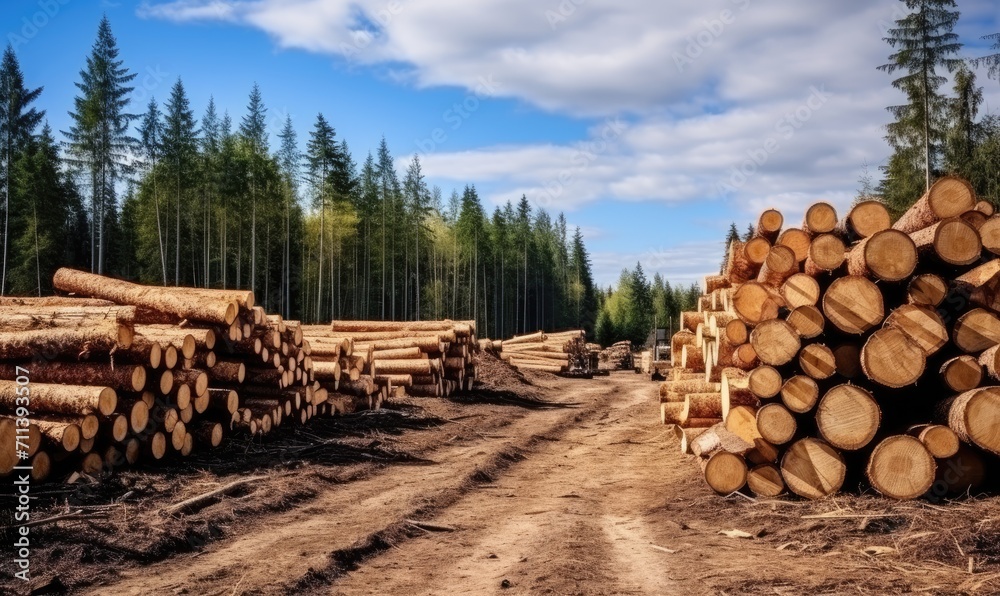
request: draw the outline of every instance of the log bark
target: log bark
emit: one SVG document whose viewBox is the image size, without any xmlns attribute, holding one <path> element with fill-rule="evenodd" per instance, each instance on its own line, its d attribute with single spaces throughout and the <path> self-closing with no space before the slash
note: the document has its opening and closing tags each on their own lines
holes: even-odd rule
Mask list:
<svg viewBox="0 0 1000 596">
<path fill-rule="evenodd" d="M 886 438 L 875 447 L 869 459 L 866 470 L 866 475 L 874 488 L 883 495 L 892 498 L 903 500 L 915 499 L 926 493 L 935 482 L 936 466 L 934 459 L 920 440 L 903 434 Z"/>
<path fill-rule="evenodd" d="M 836 279 L 827 290 L 822 299 L 823 312 L 830 323 L 847 334 L 859 335 L 881 323 L 884 317 L 884 306 L 882 294 L 877 286 L 866 278 L 857 276 L 847 276 Z"/>
<path fill-rule="evenodd" d="M 111 301 L 117 304 L 138 306 L 175 315 L 180 318 L 229 325 L 235 321 L 239 311 L 239 305 L 234 301 L 223 299 L 213 299 L 177 292 L 175 288 L 145 286 L 66 268 L 61 268 L 54 274 L 53 285 L 57 290 Z"/>
<path fill-rule="evenodd" d="M 948 284 L 941 276 L 934 274 L 924 274 L 914 277 L 909 283 L 907 289 L 907 297 L 908 303 L 920 306 L 924 306 L 935 308 L 939 306 L 946 298 L 949 290 Z"/>
<path fill-rule="evenodd" d="M 146 387 L 146 370 L 144 366 L 130 365 L 120 365 L 114 368 L 111 364 L 47 362 L 43 364 L 20 366 L 0 363 L 0 380 L 14 381 L 20 374 L 18 369 L 24 370 L 25 366 L 31 370 L 30 378 L 32 382 L 69 385 L 85 385 L 109 387 L 117 391 L 134 392 L 141 392 Z"/>
<path fill-rule="evenodd" d="M 792 361 L 798 353 L 801 347 L 801 341 L 798 333 L 792 325 L 780 318 L 761 322 L 751 333 L 750 342 L 762 363 L 774 366 L 780 366 Z"/>
<path fill-rule="evenodd" d="M 724 424 L 719 423 L 708 428 L 690 443 L 690 450 L 696 457 L 707 458 L 720 451 L 742 455 L 752 448 L 752 443 L 746 441 L 729 431 Z"/>
<path fill-rule="evenodd" d="M 809 305 L 803 305 L 792 310 L 787 317 L 786 320 L 796 331 L 802 339 L 812 339 L 822 334 L 825 328 L 826 319 L 818 307 Z"/>
<path fill-rule="evenodd" d="M 836 372 L 836 359 L 832 350 L 824 344 L 810 344 L 802 349 L 799 355 L 798 360 L 799 366 L 803 373 L 817 380 L 824 380 L 833 376 Z"/>
<path fill-rule="evenodd" d="M 841 233 L 861 239 L 866 238 L 880 231 L 890 228 L 892 224 L 891 217 L 883 202 L 872 200 L 861 202 L 854 206 L 838 227 Z"/>
<path fill-rule="evenodd" d="M 873 333 L 865 343 L 861 351 L 861 369 L 869 379 L 882 385 L 893 388 L 899 388 L 914 384 L 923 374 L 926 366 L 926 358 L 922 349 L 914 343 L 900 330 L 893 328 L 884 328 Z"/>
<path fill-rule="evenodd" d="M 842 239 L 832 234 L 822 234 L 813 239 L 804 266 L 804 272 L 814 277 L 824 273 L 840 269 L 845 260 L 847 249 Z"/>
<path fill-rule="evenodd" d="M 0 331 L 4 332 L 25 331 L 55 328 L 68 329 L 92 327 L 110 324 L 133 326 L 136 318 L 136 308 L 131 306 L 112 305 L 103 307 L 71 306 L 0 306 Z"/>
<path fill-rule="evenodd" d="M 945 176 L 937 180 L 925 194 L 908 209 L 896 222 L 892 228 L 907 233 L 911 233 L 929 226 L 943 219 L 955 217 L 968 210 L 974 208 L 977 202 L 974 191 L 969 183 L 956 177 Z"/>
<path fill-rule="evenodd" d="M 674 402 L 661 402 L 660 406 L 661 410 L 661 422 L 666 425 L 680 425 L 683 420 L 683 414 L 685 407 L 685 401 L 676 401 Z"/>
<path fill-rule="evenodd" d="M 743 242 L 737 241 L 732 241 L 728 248 L 728 257 L 723 275 L 730 283 L 735 284 L 744 283 L 755 278 L 759 269 L 759 264 L 752 263 L 745 251 L 745 246 Z"/>
<path fill-rule="evenodd" d="M 704 372 L 706 369 L 705 353 L 702 347 L 693 344 L 683 346 L 681 354 L 681 367 L 693 372 Z"/>
<path fill-rule="evenodd" d="M 908 304 L 900 306 L 885 319 L 884 327 L 898 329 L 924 352 L 925 356 L 930 356 L 936 353 L 948 343 L 949 339 L 948 330 L 941 316 L 933 308 Z"/>
<path fill-rule="evenodd" d="M 913 272 L 917 264 L 917 247 L 911 237 L 899 231 L 890 229 L 875 233 L 852 247 L 847 257 L 849 275 L 893 282 L 908 278 Z"/>
<path fill-rule="evenodd" d="M 43 436 L 43 440 L 47 441 L 52 445 L 61 448 L 68 453 L 74 451 L 79 447 L 82 436 L 81 430 L 78 424 L 70 422 L 55 422 L 44 420 L 37 420 L 36 423 Z"/>
<path fill-rule="evenodd" d="M 772 498 L 780 496 L 786 491 L 786 487 L 781 475 L 780 469 L 774 463 L 765 463 L 757 465 L 750 469 L 747 475 L 747 486 L 754 495 L 764 498 Z"/>
<path fill-rule="evenodd" d="M 841 489 L 846 475 L 846 465 L 840 453 L 826 442 L 815 438 L 804 438 L 791 445 L 782 457 L 780 467 L 783 480 L 790 491 L 802 497 L 810 499 L 819 499 L 832 495 Z"/>
<path fill-rule="evenodd" d="M 39 412 L 50 412 L 56 414 L 75 415 L 98 414 L 109 416 L 114 412 L 117 406 L 117 393 L 109 387 L 48 384 L 32 382 L 30 386 L 31 400 L 31 410 Z M 17 404 L 19 384 L 15 381 L 0 381 L 0 407 L 10 410 L 16 410 Z"/>
<path fill-rule="evenodd" d="M 950 427 L 962 441 L 973 444 L 995 455 L 1000 455 L 1000 433 L 996 432 L 1000 425 L 1000 387 L 984 387 L 971 390 L 948 399 L 938 405 L 938 417 Z"/>
<path fill-rule="evenodd" d="M 87 358 L 92 355 L 112 353 L 119 349 L 126 349 L 131 346 L 133 335 L 131 328 L 123 325 L 110 324 L 101 326 L 75 329 L 52 329 L 16 332 L 0 332 L 0 360 L 27 360 L 39 356 L 49 359 L 60 357 L 75 359 Z"/>
<path fill-rule="evenodd" d="M 818 403 L 815 419 L 820 436 L 831 445 L 839 449 L 848 450 L 855 450 L 863 448 L 873 440 L 881 424 L 881 410 L 870 392 L 855 385 L 843 384 L 830 389 Z"/>
<path fill-rule="evenodd" d="M 732 372 L 728 372 L 722 375 L 720 395 L 721 399 L 721 418 L 726 419 L 732 408 L 739 406 L 748 406 L 754 408 L 759 407 L 759 401 L 757 397 L 749 388 L 749 374 L 740 371 L 740 375 Z"/>
<path fill-rule="evenodd" d="M 684 407 L 681 416 L 681 424 L 683 425 L 688 420 L 698 418 L 722 418 L 722 399 L 720 393 L 692 393 L 685 396 Z"/>
<path fill-rule="evenodd" d="M 813 378 L 803 375 L 795 375 L 786 380 L 782 386 L 780 392 L 782 402 L 789 411 L 800 414 L 804 414 L 812 411 L 819 399 L 820 390 L 818 384 Z"/>
<path fill-rule="evenodd" d="M 769 403 L 760 407 L 756 413 L 757 431 L 765 441 L 774 445 L 783 445 L 792 440 L 798 429 L 796 420 L 789 410 L 779 403 Z"/>
</svg>

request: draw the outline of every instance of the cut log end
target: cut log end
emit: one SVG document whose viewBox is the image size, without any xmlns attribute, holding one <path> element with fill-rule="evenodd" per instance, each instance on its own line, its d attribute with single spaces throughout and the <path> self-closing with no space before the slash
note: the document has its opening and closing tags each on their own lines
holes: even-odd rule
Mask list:
<svg viewBox="0 0 1000 596">
<path fill-rule="evenodd" d="M 817 427 L 822 438 L 836 448 L 847 450 L 855 450 L 863 448 L 875 437 L 881 422 L 881 410 L 869 391 L 854 385 L 845 384 L 833 388 L 824 395 L 817 406 L 816 419 Z"/>
<path fill-rule="evenodd" d="M 877 445 L 870 456 L 866 470 L 866 474 L 873 487 L 884 496 L 899 499 L 914 499 L 926 493 L 934 483 L 936 468 L 934 459 L 923 443 L 914 437 L 900 435 L 887 438 Z"/>
<path fill-rule="evenodd" d="M 789 490 L 802 497 L 810 499 L 824 498 L 839 491 L 846 477 L 846 465 L 842 457 L 834 448 L 824 441 L 813 438 L 804 438 L 791 445 L 782 458 L 780 465 L 782 476 Z"/>
<path fill-rule="evenodd" d="M 740 490 L 746 484 L 748 470 L 744 457 L 724 451 L 719 451 L 712 455 L 705 466 L 704 475 L 707 483 L 717 494 L 727 495 Z"/>
</svg>

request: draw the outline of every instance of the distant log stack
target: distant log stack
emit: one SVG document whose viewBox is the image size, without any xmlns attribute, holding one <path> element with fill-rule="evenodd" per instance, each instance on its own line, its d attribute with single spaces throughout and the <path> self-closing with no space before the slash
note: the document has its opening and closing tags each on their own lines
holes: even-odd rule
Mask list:
<svg viewBox="0 0 1000 596">
<path fill-rule="evenodd" d="M 622 370 L 634 368 L 633 350 L 631 341 L 626 340 L 613 344 L 600 352 L 599 360 L 610 370 Z"/>
<path fill-rule="evenodd" d="M 535 370 L 557 374 L 591 369 L 591 350 L 585 340 L 585 333 L 582 329 L 570 331 L 547 333 L 542 331 L 513 337 L 503 341 L 494 341 L 490 343 L 490 349 L 498 354 L 500 358 L 516 368 Z"/>
<path fill-rule="evenodd" d="M 764 498 L 788 492 L 807 498 L 827 497 L 852 482 L 865 484 L 889 498 L 902 499 L 959 494 L 982 487 L 994 456 L 1000 454 L 1000 342 L 1000 243 L 988 234 L 1000 237 L 1000 218 L 979 208 L 969 183 L 951 176 L 939 179 L 895 224 L 877 200 L 858 203 L 839 224 L 832 206 L 821 202 L 809 208 L 803 226 L 780 229 L 785 219 L 773 209 L 762 213 L 752 240 L 730 244 L 724 275 L 707 277 L 699 312 L 681 313 L 682 329 L 671 341 L 675 367 L 660 388 L 661 421 L 675 426 L 682 450 L 699 456 L 708 486 L 723 494 L 744 489 Z M 959 457 L 976 466 L 976 474 L 940 474 Z"/>
</svg>

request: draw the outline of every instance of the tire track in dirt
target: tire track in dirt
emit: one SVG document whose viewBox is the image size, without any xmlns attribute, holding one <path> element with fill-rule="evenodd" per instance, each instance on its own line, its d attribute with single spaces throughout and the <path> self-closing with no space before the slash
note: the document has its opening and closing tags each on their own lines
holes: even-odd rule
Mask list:
<svg viewBox="0 0 1000 596">
<path fill-rule="evenodd" d="M 457 501 L 477 484 L 532 449 L 541 436 L 560 432 L 585 417 L 608 398 L 596 383 L 571 396 L 573 402 L 583 402 L 578 409 L 548 409 L 529 412 L 498 431 L 503 435 L 481 435 L 481 440 L 469 445 L 446 445 L 423 456 L 436 462 L 427 466 L 393 466 L 368 478 L 330 488 L 305 505 L 258 521 L 253 531 L 213 544 L 192 556 L 179 556 L 139 569 L 126 571 L 115 584 L 95 586 L 91 594 L 141 595 L 155 593 L 223 594 L 284 594 L 328 581 L 343 572 L 343 567 L 352 565 L 388 547 L 391 542 L 405 537 L 403 520 L 421 516 Z"/>
<path fill-rule="evenodd" d="M 319 593 L 351 595 L 385 593 L 427 594 L 574 593 L 601 594 L 634 593 L 657 594 L 670 592 L 670 581 L 652 570 L 664 565 L 668 554 L 654 545 L 642 515 L 661 499 L 651 491 L 650 475 L 657 474 L 657 453 L 662 453 L 663 428 L 652 425 L 650 384 L 630 382 L 634 377 L 614 376 L 606 387 L 610 397 L 587 417 L 534 449 L 526 459 L 512 465 L 496 484 L 473 491 L 436 516 L 435 522 L 458 527 L 457 533 L 424 535 L 389 550 Z"/>
</svg>

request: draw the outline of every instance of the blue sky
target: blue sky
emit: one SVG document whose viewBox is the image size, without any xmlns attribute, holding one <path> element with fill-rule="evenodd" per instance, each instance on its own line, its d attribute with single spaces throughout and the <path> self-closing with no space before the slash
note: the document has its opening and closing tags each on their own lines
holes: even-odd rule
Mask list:
<svg viewBox="0 0 1000 596">
<path fill-rule="evenodd" d="M 854 195 L 864 162 L 875 177 L 889 152 L 882 138 L 887 106 L 901 101 L 885 74 L 874 70 L 889 54 L 883 31 L 899 14 L 900 1 L 847 0 L 837 3 L 743 0 L 650 3 L 640 0 L 436 0 L 163 0 L 135 3 L 106 0 L 7 0 L 0 18 L 0 29 L 15 46 L 29 85 L 46 87 L 39 101 L 54 129 L 65 130 L 77 79 L 103 13 L 108 15 L 127 66 L 137 74 L 134 111 L 141 112 L 152 95 L 162 102 L 180 75 L 199 116 L 210 96 L 238 122 L 254 81 L 260 84 L 275 133 L 286 115 L 291 116 L 303 144 L 317 113 L 322 111 L 361 162 L 384 134 L 402 172 L 412 154 L 419 151 L 430 181 L 445 192 L 475 183 L 487 208 L 522 195 L 583 229 L 600 284 L 614 283 L 621 269 L 641 261 L 649 274 L 657 270 L 674 282 L 691 283 L 718 266 L 729 221 L 744 227 L 763 207 L 778 206 L 794 224 L 812 201 L 828 200 L 843 210 Z M 988 52 L 980 36 L 1000 31 L 1000 12 L 992 0 L 959 1 L 962 19 L 958 28 L 968 57 Z M 988 112 L 1000 111 L 1000 83 L 980 73 Z"/>
</svg>

